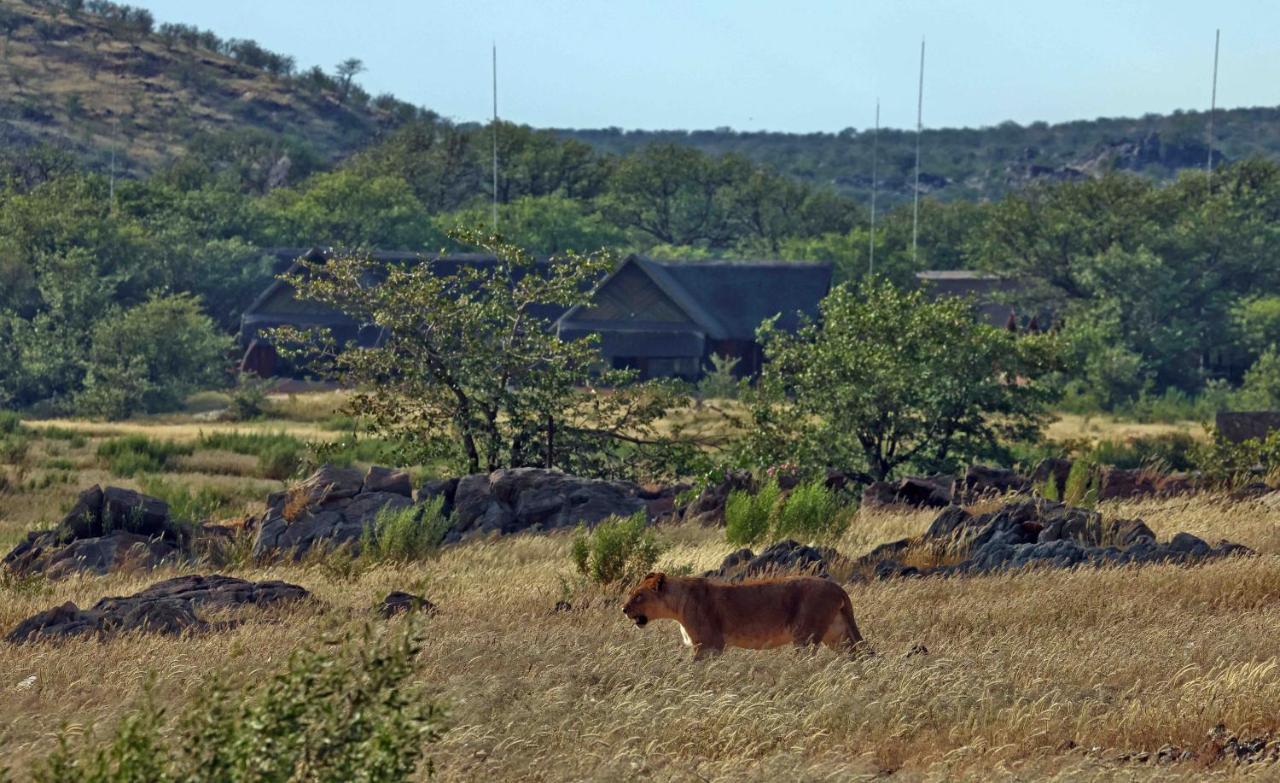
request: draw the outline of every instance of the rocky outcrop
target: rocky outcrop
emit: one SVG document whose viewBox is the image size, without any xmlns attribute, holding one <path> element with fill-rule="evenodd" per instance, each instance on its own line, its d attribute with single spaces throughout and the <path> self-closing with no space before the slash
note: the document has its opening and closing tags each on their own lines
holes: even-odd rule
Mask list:
<svg viewBox="0 0 1280 783">
<path fill-rule="evenodd" d="M 788 539 L 771 545 L 757 555 L 750 549 L 744 548 L 728 555 L 718 569 L 704 573 L 705 577 L 735 581 L 773 575 L 814 575 L 829 579 L 829 562 L 841 557 L 834 549 L 820 549 Z"/>
<path fill-rule="evenodd" d="M 951 505 L 954 479 L 948 475 L 936 475 L 925 477 L 908 477 L 891 482 L 887 481 L 879 481 L 869 484 L 863 492 L 862 505 L 866 508 L 880 508 L 898 506 L 907 506 L 921 508 L 941 508 Z"/>
<path fill-rule="evenodd" d="M 628 482 L 595 480 L 570 476 L 558 471 L 535 468 L 516 468 L 462 477 L 455 483 L 438 484 L 425 487 L 418 497 L 444 497 L 444 506 L 451 510 L 450 527 L 443 542 L 451 543 L 479 536 L 502 535 L 533 530 L 554 530 L 584 524 L 590 525 L 613 516 L 625 517 L 643 513 L 650 517 L 650 504 L 663 498 L 663 491 L 647 489 Z"/>
<path fill-rule="evenodd" d="M 172 635 L 201 632 L 226 627 L 225 623 L 210 623 L 200 617 L 195 609 L 208 607 L 231 608 L 250 606 L 265 606 L 306 599 L 310 595 L 304 588 L 280 581 L 251 582 L 222 575 L 204 576 L 194 575 L 174 578 L 157 583 L 131 596 L 102 598 L 91 609 L 83 610 L 70 602 L 39 613 L 23 621 L 6 635 L 5 640 L 12 644 L 61 639 L 90 635 L 101 639 L 128 632 L 145 632 Z"/>
<path fill-rule="evenodd" d="M 4 557 L 2 563 L 7 570 L 22 575 L 40 575 L 54 579 L 81 572 L 103 574 L 122 571 L 151 569 L 182 556 L 204 529 L 180 525 L 172 520 L 166 502 L 128 489 L 109 486 L 104 489 L 97 485 L 81 492 L 72 508 L 53 529 L 32 532 Z"/>
<path fill-rule="evenodd" d="M 883 544 L 854 562 L 855 570 L 882 578 L 900 576 L 978 574 L 1036 566 L 1058 567 L 1119 565 L 1138 563 L 1192 563 L 1231 555 L 1253 554 L 1247 547 L 1225 541 L 1213 546 L 1189 533 L 1179 533 L 1166 542 L 1158 542 L 1154 533 L 1140 520 L 1108 519 L 1093 511 L 1038 499 L 1012 501 L 997 511 L 974 516 L 960 507 L 950 507 L 941 513 L 922 536 Z M 949 563 L 921 570 L 902 565 L 899 559 L 910 549 L 930 553 Z"/>
<path fill-rule="evenodd" d="M 282 557 L 298 559 L 318 545 L 331 547 L 347 544 L 356 550 L 366 530 L 384 510 L 401 510 L 413 505 L 409 477 L 405 472 L 376 467 L 363 474 L 358 470 L 323 466 L 306 480 L 288 490 L 274 493 L 268 497 L 266 512 L 257 528 L 252 554 L 259 559 Z"/>
</svg>

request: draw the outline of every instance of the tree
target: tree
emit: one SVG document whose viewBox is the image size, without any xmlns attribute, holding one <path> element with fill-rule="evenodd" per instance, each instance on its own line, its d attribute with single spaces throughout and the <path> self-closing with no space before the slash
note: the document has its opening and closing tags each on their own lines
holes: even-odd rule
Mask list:
<svg viewBox="0 0 1280 783">
<path fill-rule="evenodd" d="M 371 247 L 398 249 L 436 249 L 444 239 L 435 229 L 426 210 L 403 180 L 391 176 L 367 178 L 352 170 L 341 170 L 313 176 L 298 189 L 278 189 L 269 194 L 267 203 L 275 223 L 274 240 L 284 244 L 306 245 L 333 245 L 346 248 Z"/>
<path fill-rule="evenodd" d="M 866 480 L 883 480 L 905 465 L 921 471 L 947 470 L 974 458 L 1000 456 L 1010 441 L 1036 437 L 1053 394 L 1042 381 L 1054 365 L 1054 338 L 1048 335 L 1016 335 L 976 322 L 966 303 L 948 297 L 930 303 L 920 291 L 904 292 L 885 282 L 869 282 L 858 288 L 838 285 L 822 303 L 820 321 L 802 326 L 795 334 L 786 334 L 769 322 L 758 332 L 767 358 L 758 387 L 748 396 L 751 426 L 741 445 L 744 456 L 762 465 L 792 462 L 811 472 L 830 467 L 851 471 Z"/>
<path fill-rule="evenodd" d="M 701 245 L 725 246 L 733 235 L 729 222 L 731 205 L 730 175 L 739 168 L 735 161 L 726 166 L 692 148 L 673 143 L 648 147 L 622 160 L 610 182 L 610 190 L 604 200 L 605 214 L 619 225 L 637 230 L 658 242 L 675 245 Z"/>
<path fill-rule="evenodd" d="M 86 413 L 114 419 L 126 417 L 136 412 L 158 412 L 176 409 L 187 395 L 199 389 L 224 384 L 228 377 L 226 358 L 233 340 L 217 331 L 212 321 L 202 311 L 198 299 L 186 293 L 172 296 L 157 297 L 122 312 L 108 314 L 96 324 L 92 332 L 88 371 L 83 389 L 77 397 L 77 408 Z"/>
<path fill-rule="evenodd" d="M 350 413 L 365 418 L 376 432 L 401 444 L 409 460 L 448 460 L 455 468 L 471 473 L 518 466 L 556 467 L 579 474 L 661 476 L 688 446 L 657 432 L 656 421 L 681 398 L 674 383 L 633 384 L 630 371 L 599 371 L 600 358 L 594 338 L 562 342 L 541 314 L 547 306 L 566 308 L 586 301 L 591 287 L 615 262 L 608 254 L 567 254 L 539 264 L 526 251 L 495 238 L 464 232 L 454 238 L 495 255 L 500 263 L 464 267 L 451 274 L 437 274 L 431 259 L 408 265 L 374 263 L 357 257 L 335 258 L 321 264 L 304 264 L 303 270 L 285 278 L 303 298 L 323 303 L 378 329 L 384 340 L 371 348 L 338 345 L 331 334 L 280 329 L 273 339 L 287 351 L 312 356 L 312 365 L 357 390 L 349 404 Z"/>
<path fill-rule="evenodd" d="M 349 58 L 336 65 L 335 70 L 338 80 L 340 101 L 345 102 L 351 91 L 354 77 L 366 70 L 362 60 L 355 58 Z"/>
</svg>

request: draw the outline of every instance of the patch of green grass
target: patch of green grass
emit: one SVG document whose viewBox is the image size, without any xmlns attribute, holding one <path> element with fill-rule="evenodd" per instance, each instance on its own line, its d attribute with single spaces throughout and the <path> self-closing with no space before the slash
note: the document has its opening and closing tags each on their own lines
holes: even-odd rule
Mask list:
<svg viewBox="0 0 1280 783">
<path fill-rule="evenodd" d="M 361 556 L 372 560 L 404 562 L 424 559 L 437 552 L 449 528 L 449 520 L 441 513 L 444 499 L 440 497 L 425 503 L 401 509 L 384 508 L 377 516 L 373 525 L 367 526 L 361 541 Z"/>
<path fill-rule="evenodd" d="M 13 435 L 26 430 L 19 415 L 15 411 L 0 410 L 0 435 Z"/>
<path fill-rule="evenodd" d="M 44 427 L 39 429 L 38 433 L 40 437 L 49 440 L 66 441 L 70 447 L 75 449 L 82 448 L 87 445 L 88 440 L 87 436 L 80 432 L 66 428 L 56 427 Z"/>
<path fill-rule="evenodd" d="M 308 447 L 302 440 L 283 432 L 235 432 L 210 433 L 199 438 L 201 447 L 228 451 L 258 457 L 258 473 L 266 478 L 283 480 L 294 476 L 305 463 Z"/>
<path fill-rule="evenodd" d="M 185 523 L 201 523 L 226 516 L 253 498 L 224 487 L 204 485 L 194 489 L 187 484 L 157 476 L 148 476 L 141 479 L 139 484 L 143 493 L 161 499 L 168 504 L 172 518 Z"/>
<path fill-rule="evenodd" d="M 147 473 L 163 472 L 171 467 L 171 463 L 176 457 L 191 455 L 195 448 L 188 444 L 181 444 L 170 441 L 153 440 L 143 435 L 130 435 L 121 438 L 117 438 L 101 443 L 97 450 L 97 457 L 107 461 L 108 469 L 115 475 L 127 477 Z"/>
<path fill-rule="evenodd" d="M 601 585 L 626 584 L 636 581 L 651 569 L 664 548 L 647 522 L 646 515 L 642 512 L 630 517 L 602 521 L 588 532 L 585 527 L 580 527 L 571 546 L 570 557 L 578 572 Z"/>
</svg>

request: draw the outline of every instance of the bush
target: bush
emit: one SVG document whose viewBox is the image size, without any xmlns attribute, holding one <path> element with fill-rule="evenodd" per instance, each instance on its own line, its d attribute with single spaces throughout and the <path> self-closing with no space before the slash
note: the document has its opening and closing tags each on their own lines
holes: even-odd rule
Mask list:
<svg viewBox="0 0 1280 783">
<path fill-rule="evenodd" d="M 143 493 L 162 500 L 168 504 L 171 517 L 176 520 L 188 523 L 201 523 L 223 516 L 247 500 L 229 489 L 205 485 L 195 489 L 185 484 L 158 477 L 147 477 L 140 481 L 140 488 Z"/>
<path fill-rule="evenodd" d="M 201 436 L 200 445 L 204 448 L 231 451 L 236 453 L 257 456 L 259 474 L 266 478 L 285 480 L 297 474 L 306 461 L 307 445 L 298 438 L 283 432 L 217 432 Z"/>
<path fill-rule="evenodd" d="M 408 636 L 392 640 L 366 630 L 360 639 L 346 638 L 337 649 L 322 647 L 294 652 L 287 668 L 263 685 L 235 693 L 217 685 L 189 700 L 170 729 L 148 694 L 138 709 L 121 721 L 106 746 L 73 749 L 67 735 L 61 736 L 57 750 L 33 768 L 33 779 L 42 783 L 82 779 L 106 783 L 151 783 L 300 780 L 333 783 L 356 780 L 385 783 L 413 778 L 421 765 L 424 745 L 440 738 L 443 711 L 409 683 L 420 647 Z"/>
<path fill-rule="evenodd" d="M 772 527 L 773 539 L 794 538 L 806 541 L 824 541 L 833 539 L 842 532 L 848 520 L 835 493 L 828 489 L 823 481 L 815 480 L 795 487 L 778 508 Z"/>
<path fill-rule="evenodd" d="M 728 357 L 717 354 L 712 354 L 710 361 L 711 366 L 697 384 L 698 395 L 704 399 L 738 399 L 740 388 L 740 382 L 734 372 L 740 361 L 740 357 Z"/>
<path fill-rule="evenodd" d="M 361 543 L 361 556 L 373 560 L 386 560 L 404 562 L 425 559 L 437 551 L 449 528 L 449 520 L 441 513 L 444 499 L 440 497 L 422 504 L 400 509 L 383 508 L 378 514 L 372 525 L 366 527 Z"/>
<path fill-rule="evenodd" d="M 19 414 L 13 411 L 0 410 L 0 435 L 12 435 L 26 431 Z"/>
<path fill-rule="evenodd" d="M 1072 464 L 1062 491 L 1062 500 L 1069 505 L 1089 507 L 1096 505 L 1098 497 L 1097 476 L 1096 465 L 1086 457 L 1075 460 Z"/>
<path fill-rule="evenodd" d="M 113 439 L 100 444 L 97 450 L 97 457 L 107 460 L 109 471 L 118 476 L 128 477 L 144 473 L 162 472 L 171 466 L 171 462 L 175 457 L 191 455 L 195 449 L 190 445 L 180 444 L 170 441 L 156 441 L 139 434 Z"/>
<path fill-rule="evenodd" d="M 282 442 L 265 449 L 258 457 L 258 472 L 265 478 L 284 480 L 297 474 L 305 462 L 305 448 L 300 444 L 295 445 Z"/>
<path fill-rule="evenodd" d="M 1264 440 L 1252 439 L 1239 443 L 1234 443 L 1225 439 L 1215 429 L 1209 442 L 1197 445 L 1191 456 L 1192 461 L 1208 480 L 1226 486 L 1233 486 L 1252 480 L 1260 474 L 1264 475 L 1280 469 L 1280 431 L 1274 431 Z"/>
<path fill-rule="evenodd" d="M 754 493 L 739 490 L 731 492 L 726 502 L 725 513 L 726 537 L 729 543 L 741 546 L 750 546 L 762 541 L 769 533 L 775 510 L 781 499 L 781 491 L 775 479 L 771 478 Z"/>
<path fill-rule="evenodd" d="M 256 376 L 241 374 L 236 385 L 231 392 L 229 404 L 226 413 L 227 417 L 235 421 L 246 421 L 259 418 L 264 414 L 267 404 L 266 382 Z"/>
<path fill-rule="evenodd" d="M 580 527 L 572 543 L 571 558 L 579 572 L 598 584 L 609 585 L 634 582 L 651 570 L 663 549 L 648 524 L 645 514 L 641 512 L 631 517 L 602 521 L 590 531 Z"/>
</svg>

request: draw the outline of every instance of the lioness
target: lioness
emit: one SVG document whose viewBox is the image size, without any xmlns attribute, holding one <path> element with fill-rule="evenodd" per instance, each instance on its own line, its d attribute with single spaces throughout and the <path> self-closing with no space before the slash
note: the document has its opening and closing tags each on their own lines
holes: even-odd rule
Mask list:
<svg viewBox="0 0 1280 783">
<path fill-rule="evenodd" d="M 640 627 L 655 619 L 675 619 L 680 626 L 684 643 L 693 648 L 695 661 L 719 653 L 727 646 L 762 649 L 788 645 L 807 646 L 823 643 L 832 648 L 858 652 L 868 651 L 856 625 L 849 596 L 838 584 L 815 576 L 767 579 L 737 584 L 724 583 L 703 578 L 670 576 L 660 573 L 649 573 L 636 587 L 623 608 L 623 613 Z"/>
</svg>

